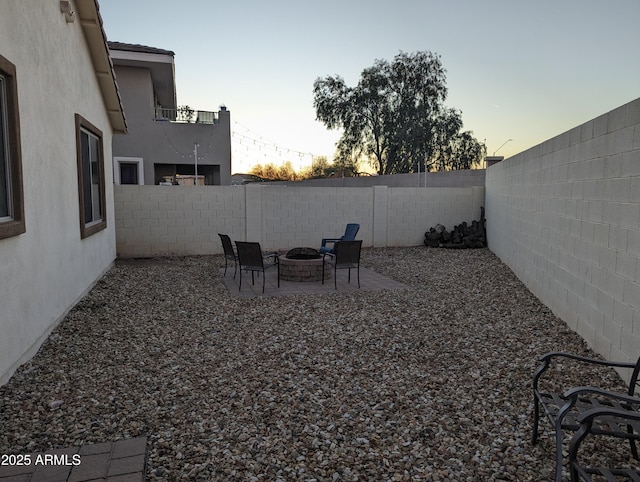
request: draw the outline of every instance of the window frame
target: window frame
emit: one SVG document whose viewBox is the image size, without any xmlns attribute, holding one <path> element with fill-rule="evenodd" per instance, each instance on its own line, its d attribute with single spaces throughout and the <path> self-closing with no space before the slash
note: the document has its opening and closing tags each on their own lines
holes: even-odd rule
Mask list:
<svg viewBox="0 0 640 482">
<path fill-rule="evenodd" d="M 79 211 L 81 239 L 84 239 L 107 228 L 107 213 L 106 198 L 104 149 L 103 144 L 103 134 L 101 130 L 96 127 L 79 114 L 75 114 L 76 142 L 78 177 Z M 85 210 L 84 185 L 85 175 L 83 168 L 83 163 L 82 136 L 83 130 L 98 139 L 98 172 L 99 192 L 98 197 L 101 207 L 101 220 L 86 222 L 87 216 Z"/>
<path fill-rule="evenodd" d="M 139 157 L 113 157 L 114 175 L 114 184 L 119 185 L 136 185 L 134 184 L 123 184 L 121 181 L 121 174 L 120 170 L 122 164 L 136 164 L 138 173 L 137 175 L 138 179 L 137 185 L 144 185 L 144 167 L 143 158 Z"/>
<path fill-rule="evenodd" d="M 24 202 L 20 127 L 16 69 L 14 64 L 0 54 L 0 74 L 4 80 L 4 93 L 0 91 L 6 105 L 1 114 L 3 121 L 0 126 L 4 125 L 5 146 L 0 146 L 8 156 L 7 169 L 8 184 L 9 217 L 0 219 L 0 239 L 3 239 L 16 236 L 25 232 L 26 228 L 24 213 Z"/>
</svg>

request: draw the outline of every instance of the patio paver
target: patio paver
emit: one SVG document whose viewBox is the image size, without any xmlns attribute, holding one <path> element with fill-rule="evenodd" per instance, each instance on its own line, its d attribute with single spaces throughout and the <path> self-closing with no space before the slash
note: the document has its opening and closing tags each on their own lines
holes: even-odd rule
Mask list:
<svg viewBox="0 0 640 482">
<path fill-rule="evenodd" d="M 23 465 L 6 465 L 0 466 L 0 482 L 87 482 L 91 481 L 118 482 L 144 482 L 145 478 L 146 452 L 147 437 L 139 437 L 132 439 L 51 450 L 44 453 L 34 453 L 21 459 Z"/>
<path fill-rule="evenodd" d="M 408 289 L 409 286 L 385 276 L 372 270 L 360 266 L 360 288 L 358 288 L 356 269 L 352 270 L 350 284 L 348 280 L 348 270 L 344 269 L 338 270 L 337 277 L 337 290 L 335 289 L 333 275 L 322 284 L 321 281 L 311 282 L 280 281 L 280 288 L 277 284 L 277 270 L 273 268 L 266 271 L 265 288 L 264 295 L 262 291 L 262 278 L 256 275 L 254 284 L 251 283 L 251 277 L 249 273 L 243 275 L 242 289 L 239 291 L 240 273 L 233 279 L 233 267 L 227 270 L 226 276 L 223 276 L 224 269 L 220 269 L 220 273 L 231 296 L 238 298 L 252 298 L 261 296 L 266 297 L 306 294 L 326 294 L 342 292 L 367 291 L 375 291 L 391 289 Z"/>
</svg>

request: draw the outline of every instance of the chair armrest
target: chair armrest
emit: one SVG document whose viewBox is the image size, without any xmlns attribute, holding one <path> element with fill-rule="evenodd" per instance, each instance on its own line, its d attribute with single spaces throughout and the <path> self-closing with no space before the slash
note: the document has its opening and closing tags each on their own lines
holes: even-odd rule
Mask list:
<svg viewBox="0 0 640 482">
<path fill-rule="evenodd" d="M 621 362 L 609 361 L 586 357 L 567 352 L 550 352 L 543 355 L 538 360 L 542 362 L 550 361 L 554 358 L 565 358 L 587 363 L 598 365 L 611 367 L 634 368 L 637 364 L 633 362 Z"/>
<path fill-rule="evenodd" d="M 640 421 L 640 411 L 634 410 L 624 410 L 608 407 L 598 407 L 586 411 L 579 415 L 576 420 L 582 424 L 593 420 L 599 417 L 614 417 L 627 420 Z M 640 403 L 640 398 L 637 402 Z"/>
<path fill-rule="evenodd" d="M 615 362 L 586 357 L 566 352 L 550 352 L 540 356 L 539 361 L 543 363 L 537 368 L 533 381 L 533 387 L 536 392 L 538 389 L 538 382 L 543 373 L 549 368 L 551 361 L 557 358 L 571 359 L 578 362 L 608 367 L 633 368 L 637 365 L 631 362 Z"/>
<path fill-rule="evenodd" d="M 566 399 L 574 399 L 582 395 L 591 394 L 628 403 L 640 407 L 640 398 L 617 392 L 613 392 L 596 387 L 582 386 L 584 387 L 574 387 L 564 392 L 565 393 L 561 396 Z"/>
<path fill-rule="evenodd" d="M 559 409 L 556 418 L 556 430 L 560 430 L 566 415 L 571 411 L 578 401 L 579 397 L 586 395 L 595 395 L 609 400 L 610 406 L 605 404 L 598 408 L 619 409 L 630 409 L 636 405 L 640 410 L 640 398 L 627 395 L 622 393 L 609 391 L 596 387 L 583 386 L 581 387 L 575 387 L 565 391 L 561 398 L 565 399 L 566 403 Z M 593 410 L 588 408 L 584 413 Z M 618 403 L 612 402 L 617 401 Z"/>
</svg>

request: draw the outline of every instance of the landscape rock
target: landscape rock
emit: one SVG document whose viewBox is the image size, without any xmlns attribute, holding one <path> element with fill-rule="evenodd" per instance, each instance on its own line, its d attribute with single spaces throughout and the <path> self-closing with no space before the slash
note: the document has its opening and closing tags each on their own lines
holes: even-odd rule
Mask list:
<svg viewBox="0 0 640 482">
<path fill-rule="evenodd" d="M 532 400 L 531 383 L 539 355 L 556 349 L 594 356 L 583 341 L 522 285 L 510 270 L 488 250 L 446 250 L 416 247 L 363 249 L 363 265 L 406 284 L 408 289 L 246 299 L 230 297 L 222 280 L 223 256 L 212 256 L 119 261 L 69 313 L 32 359 L 20 367 L 0 392 L 0 454 L 24 454 L 77 445 L 148 436 L 147 478 L 152 481 L 275 480 L 361 481 L 368 480 L 445 481 L 550 480 L 554 464 L 554 443 L 549 424 L 542 420 L 543 433 L 537 447 L 530 446 Z M 554 372 L 555 382 L 565 387 L 588 383 L 619 390 L 623 387 L 615 371 Z M 56 410 L 47 407 L 48 401 L 65 401 Z M 599 448 L 597 452 L 603 461 L 613 456 Z"/>
</svg>

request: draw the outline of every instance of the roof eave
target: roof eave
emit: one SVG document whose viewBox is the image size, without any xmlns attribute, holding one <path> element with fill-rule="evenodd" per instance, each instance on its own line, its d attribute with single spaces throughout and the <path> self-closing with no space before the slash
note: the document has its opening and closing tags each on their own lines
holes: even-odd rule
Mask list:
<svg viewBox="0 0 640 482">
<path fill-rule="evenodd" d="M 127 134 L 127 124 L 122 102 L 107 44 L 107 40 L 99 10 L 98 0 L 75 2 L 78 17 L 86 39 L 109 119 L 115 133 Z"/>
</svg>

